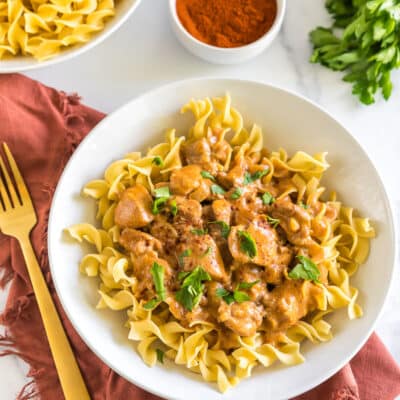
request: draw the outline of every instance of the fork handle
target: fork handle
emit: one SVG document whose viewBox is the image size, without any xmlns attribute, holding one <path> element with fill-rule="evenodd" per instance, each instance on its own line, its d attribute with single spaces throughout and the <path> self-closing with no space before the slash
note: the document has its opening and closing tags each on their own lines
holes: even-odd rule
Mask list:
<svg viewBox="0 0 400 400">
<path fill-rule="evenodd" d="M 29 234 L 19 239 L 20 244 L 27 267 L 42 319 L 51 351 L 64 394 L 66 400 L 90 400 L 89 394 L 67 337 L 46 283 L 30 241 Z"/>
</svg>

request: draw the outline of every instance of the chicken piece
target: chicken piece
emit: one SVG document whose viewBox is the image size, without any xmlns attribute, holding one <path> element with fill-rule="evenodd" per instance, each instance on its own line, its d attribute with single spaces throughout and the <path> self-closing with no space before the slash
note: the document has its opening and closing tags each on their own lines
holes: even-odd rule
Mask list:
<svg viewBox="0 0 400 400">
<path fill-rule="evenodd" d="M 150 227 L 150 234 L 161 242 L 166 253 L 169 254 L 174 251 L 175 246 L 178 238 L 178 233 L 174 226 L 168 222 L 167 217 L 164 215 L 159 214 L 155 218 Z"/>
<path fill-rule="evenodd" d="M 278 286 L 271 292 L 266 295 L 263 301 L 266 312 L 265 323 L 268 329 L 274 331 L 285 330 L 294 324 L 310 312 L 318 308 L 322 308 L 321 306 L 324 302 L 324 296 L 323 289 L 311 282 L 300 280 L 286 280 L 283 284 Z"/>
<path fill-rule="evenodd" d="M 267 267 L 274 264 L 283 265 L 288 265 L 291 259 L 291 252 L 287 247 L 280 245 L 277 233 L 268 223 L 264 216 L 260 216 L 247 225 L 240 225 L 232 227 L 228 240 L 229 248 L 232 255 L 235 260 L 242 263 L 252 263 Z M 240 230 L 246 232 L 254 242 L 256 253 L 254 257 L 250 257 L 248 253 L 242 250 L 241 246 L 243 239 L 239 234 Z"/>
<path fill-rule="evenodd" d="M 183 157 L 187 164 L 195 164 L 200 167 L 204 170 L 208 171 L 214 175 L 218 170 L 218 163 L 212 160 L 212 154 L 210 145 L 206 138 L 202 138 L 197 140 L 185 142 L 181 147 L 182 151 Z"/>
<path fill-rule="evenodd" d="M 248 167 L 245 159 L 242 155 L 241 157 L 236 157 L 234 161 L 233 160 L 233 165 L 231 169 L 227 172 L 220 172 L 218 175 L 218 180 L 225 188 L 229 188 L 242 185 L 245 173 Z"/>
<path fill-rule="evenodd" d="M 150 252 L 151 253 L 156 254 L 162 250 L 162 243 L 158 240 L 152 236 L 144 232 L 135 229 L 125 228 L 121 233 L 119 241 L 122 246 L 126 249 L 131 252 L 134 257 L 137 257 Z"/>
<path fill-rule="evenodd" d="M 240 283 L 253 283 L 257 281 L 259 282 L 255 284 L 249 289 L 245 290 L 248 295 L 249 295 L 251 300 L 257 302 L 264 298 L 267 292 L 266 282 L 264 278 L 265 273 L 264 268 L 259 267 L 255 265 L 249 264 L 244 264 L 246 265 L 241 265 L 235 270 L 234 275 L 234 281 Z"/>
<path fill-rule="evenodd" d="M 240 336 L 253 336 L 261 325 L 263 320 L 263 310 L 262 306 L 257 306 L 254 302 L 248 301 L 240 303 L 235 302 L 229 305 L 225 302 L 221 302 L 218 312 L 219 316 L 219 321 L 223 323 L 228 328 Z"/>
<path fill-rule="evenodd" d="M 180 233 L 194 227 L 201 228 L 203 223 L 202 220 L 202 209 L 201 205 L 198 201 L 179 196 L 176 196 L 175 200 L 177 204 L 177 214 L 174 219 L 174 226 L 178 231 Z"/>
<path fill-rule="evenodd" d="M 184 271 L 190 271 L 194 269 L 198 266 L 200 266 L 209 273 L 212 278 L 218 281 L 223 282 L 228 281 L 228 276 L 219 250 L 213 238 L 209 234 L 199 235 L 195 234 L 189 231 L 184 237 L 181 237 L 181 243 L 176 247 L 178 256 L 186 250 L 190 250 L 190 256 L 184 257 L 182 260 L 183 265 L 182 266 Z"/>
<path fill-rule="evenodd" d="M 260 196 L 258 196 L 257 188 L 253 186 L 248 186 L 243 189 L 242 195 L 234 202 L 233 211 L 233 225 L 247 224 L 256 218 L 261 213 L 265 213 L 266 209 L 265 205 L 264 205 Z"/>
<path fill-rule="evenodd" d="M 201 168 L 197 165 L 188 165 L 186 166 L 175 170 L 171 173 L 170 180 L 170 189 L 173 194 L 185 196 L 194 191 L 201 185 L 203 179 L 201 175 Z"/>
<path fill-rule="evenodd" d="M 210 197 L 211 193 L 210 186 L 211 188 L 211 181 L 208 179 L 203 179 L 201 182 L 200 186 L 192 192 L 190 193 L 189 198 L 195 200 L 199 202 L 201 202 L 205 200 L 209 197 Z"/>
<path fill-rule="evenodd" d="M 154 216 L 151 211 L 152 207 L 152 197 L 146 188 L 140 184 L 136 184 L 136 185 L 127 189 L 123 192 L 115 210 L 115 215 L 114 219 L 116 224 L 122 227 L 135 228 L 140 228 L 146 226 L 153 220 Z"/>
<path fill-rule="evenodd" d="M 232 211 L 230 202 L 225 199 L 218 199 L 213 201 L 212 205 L 212 209 L 216 221 L 222 221 L 229 225 L 230 225 L 231 221 L 231 215 Z"/>
<path fill-rule="evenodd" d="M 279 224 L 281 228 L 285 231 L 287 238 L 291 243 L 300 246 L 306 246 L 312 243 L 313 241 L 310 236 L 311 217 L 306 210 L 291 201 L 290 197 L 286 196 L 285 198 L 280 199 L 273 203 L 270 209 L 270 213 L 273 218 L 279 219 L 280 223 Z M 291 223 L 291 219 L 296 221 L 299 229 L 293 230 L 293 223 Z"/>
<path fill-rule="evenodd" d="M 143 297 L 148 300 L 154 298 L 156 295 L 153 277 L 151 271 L 151 270 L 155 262 L 164 268 L 164 284 L 165 288 L 169 289 L 174 286 L 174 281 L 172 271 L 167 261 L 158 257 L 154 252 L 148 252 L 135 257 L 132 256 L 133 271 L 138 283 L 135 289 L 135 295 L 139 297 Z"/>
</svg>

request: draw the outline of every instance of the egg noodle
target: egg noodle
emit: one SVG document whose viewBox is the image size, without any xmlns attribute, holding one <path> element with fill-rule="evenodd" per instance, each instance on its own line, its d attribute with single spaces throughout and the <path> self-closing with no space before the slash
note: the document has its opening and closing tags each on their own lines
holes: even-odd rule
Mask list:
<svg viewBox="0 0 400 400">
<path fill-rule="evenodd" d="M 253 368 L 258 365 L 268 367 L 278 360 L 285 365 L 293 365 L 304 362 L 304 358 L 300 352 L 300 344 L 305 338 L 314 343 L 328 341 L 332 338 L 331 325 L 323 318 L 336 309 L 346 307 L 349 319 L 362 317 L 362 309 L 357 303 L 358 290 L 350 285 L 350 278 L 367 258 L 369 250 L 369 240 L 376 235 L 367 218 L 356 218 L 352 208 L 344 207 L 332 193 L 328 202 L 320 199 L 325 189 L 319 185 L 322 176 L 329 166 L 326 160 L 326 153 L 319 153 L 312 156 L 300 150 L 290 158 L 283 149 L 267 153 L 263 148 L 263 138 L 261 128 L 255 124 L 249 132 L 244 127 L 242 116 L 231 104 L 230 95 L 220 98 L 192 100 L 182 108 L 182 113 L 191 111 L 196 119 L 187 136 L 177 136 L 174 128 L 166 132 L 166 142 L 150 148 L 144 157 L 140 152 L 129 153 L 122 159 L 112 163 L 106 170 L 103 179 L 90 181 L 82 190 L 85 195 L 96 199 L 98 206 L 97 216 L 101 229 L 85 222 L 67 228 L 68 233 L 80 242 L 85 241 L 95 246 L 93 253 L 87 254 L 81 260 L 80 271 L 89 277 L 96 277 L 99 281 L 99 301 L 96 308 L 108 308 L 115 311 L 126 310 L 129 339 L 138 343 L 137 350 L 147 365 L 152 366 L 157 362 L 159 349 L 163 349 L 166 358 L 199 374 L 208 382 L 216 382 L 220 391 L 224 392 L 242 379 L 250 376 Z M 121 228 L 115 224 L 114 215 L 121 193 L 127 188 L 141 183 L 153 194 L 158 182 L 168 182 L 171 172 L 183 167 L 181 148 L 188 141 L 207 137 L 211 132 L 219 132 L 219 139 L 230 137 L 231 150 L 222 169 L 228 170 L 230 163 L 239 156 L 255 157 L 262 154 L 264 164 L 268 166 L 268 174 L 262 177 L 263 185 L 286 176 L 285 186 L 276 197 L 276 202 L 288 196 L 310 210 L 311 226 L 318 226 L 314 233 L 316 250 L 312 259 L 325 278 L 312 284 L 319 290 L 316 300 L 315 310 L 286 329 L 276 341 L 264 341 L 261 330 L 250 336 L 235 335 L 237 346 L 229 351 L 221 346 L 221 330 L 219 324 L 198 320 L 186 325 L 175 318 L 168 307 L 156 307 L 150 310 L 144 307 L 145 301 L 134 296 L 140 280 L 133 273 L 132 259 L 120 247 Z M 156 156 L 164 161 L 161 166 L 154 163 Z M 333 220 L 328 214 L 333 210 L 338 214 Z"/>
<path fill-rule="evenodd" d="M 48 59 L 58 54 L 62 48 L 89 41 L 93 33 L 103 30 L 105 20 L 109 17 L 113 16 L 115 12 L 113 0 L 29 0 L 25 1 L 19 0 L 0 0 L 0 60 L 6 57 L 20 55 L 30 55 L 41 61 Z"/>
</svg>

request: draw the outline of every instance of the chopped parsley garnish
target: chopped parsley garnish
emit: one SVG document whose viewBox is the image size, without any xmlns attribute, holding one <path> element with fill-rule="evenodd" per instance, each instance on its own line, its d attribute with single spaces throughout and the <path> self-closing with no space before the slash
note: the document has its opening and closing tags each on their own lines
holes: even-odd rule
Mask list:
<svg viewBox="0 0 400 400">
<path fill-rule="evenodd" d="M 238 231 L 238 233 L 240 241 L 240 249 L 243 253 L 247 254 L 250 258 L 254 258 L 257 254 L 257 248 L 255 240 L 254 240 L 248 232 L 244 231 Z"/>
<path fill-rule="evenodd" d="M 242 194 L 243 194 L 243 190 L 240 188 L 235 188 L 235 189 L 231 195 L 230 198 L 234 200 L 235 200 L 239 199 Z"/>
<path fill-rule="evenodd" d="M 211 221 L 213 222 L 209 222 L 209 224 L 218 224 L 221 229 L 221 234 L 223 238 L 227 239 L 229 235 L 230 231 L 230 227 L 226 222 L 222 221 Z"/>
<path fill-rule="evenodd" d="M 164 358 L 165 352 L 158 348 L 156 350 L 157 360 L 161 363 L 163 364 L 164 362 Z"/>
<path fill-rule="evenodd" d="M 275 198 L 269 192 L 265 192 L 262 196 L 262 201 L 264 205 L 269 205 L 274 203 L 275 202 Z"/>
<path fill-rule="evenodd" d="M 222 195 L 224 195 L 226 193 L 224 189 L 220 186 L 216 184 L 214 184 L 211 186 L 211 190 L 213 194 Z"/>
<path fill-rule="evenodd" d="M 192 254 L 192 250 L 190 249 L 186 249 L 180 254 L 179 254 L 178 258 L 178 262 L 180 266 L 183 266 L 184 262 L 183 258 L 188 257 Z"/>
<path fill-rule="evenodd" d="M 155 156 L 152 161 L 152 164 L 154 164 L 158 166 L 163 167 L 164 165 L 164 163 L 161 157 L 159 156 Z"/>
<path fill-rule="evenodd" d="M 201 176 L 206 179 L 210 179 L 211 181 L 215 182 L 215 178 L 212 174 L 207 171 L 204 170 L 200 172 Z"/>
<path fill-rule="evenodd" d="M 199 236 L 204 235 L 208 233 L 208 230 L 206 229 L 193 228 L 190 232 L 193 234 L 194 234 Z"/>
<path fill-rule="evenodd" d="M 176 216 L 178 212 L 178 208 L 177 203 L 175 199 L 174 199 L 170 202 L 171 211 L 172 215 L 175 216 Z"/>
<path fill-rule="evenodd" d="M 206 251 L 204 252 L 203 256 L 207 256 L 211 254 L 212 252 L 212 247 L 208 247 Z"/>
<path fill-rule="evenodd" d="M 310 206 L 302 202 L 301 201 L 299 205 L 304 209 L 308 209 L 309 207 Z"/>
<path fill-rule="evenodd" d="M 181 289 L 176 292 L 175 297 L 187 310 L 192 311 L 194 307 L 198 305 L 204 290 L 204 281 L 210 281 L 211 279 L 210 275 L 200 266 L 197 266 L 196 268 L 184 277 L 181 287 Z"/>
<path fill-rule="evenodd" d="M 274 228 L 275 228 L 280 224 L 280 220 L 278 219 L 276 219 L 267 215 L 267 220 L 270 225 Z"/>
<path fill-rule="evenodd" d="M 261 171 L 256 171 L 255 173 L 251 174 L 248 172 L 245 173 L 243 183 L 245 185 L 251 184 L 252 183 L 259 179 L 268 174 L 269 170 L 269 168 L 266 169 Z"/>
<path fill-rule="evenodd" d="M 245 293 L 236 289 L 232 292 L 229 291 L 224 288 L 218 288 L 216 291 L 216 295 L 224 300 L 228 305 L 236 301 L 237 303 L 241 303 L 250 300 L 250 297 Z"/>
<path fill-rule="evenodd" d="M 155 200 L 153 203 L 152 209 L 152 213 L 156 215 L 160 213 L 162 207 L 166 204 L 168 200 L 171 196 L 170 191 L 168 186 L 162 186 L 164 187 L 156 188 L 154 191 Z"/>
<path fill-rule="evenodd" d="M 299 279 L 310 280 L 318 283 L 319 275 L 320 277 L 320 272 L 316 264 L 310 259 L 304 256 L 299 255 L 299 256 L 295 257 L 300 261 L 288 274 L 290 278 L 295 279 Z"/>
<path fill-rule="evenodd" d="M 157 297 L 156 297 L 147 302 L 143 305 L 143 308 L 147 310 L 150 310 L 154 308 L 160 303 L 160 299 Z"/>
<path fill-rule="evenodd" d="M 169 198 L 171 195 L 170 190 L 168 186 L 162 186 L 164 187 L 157 188 L 154 190 L 154 194 L 156 198 L 161 198 L 165 197 Z"/>
<path fill-rule="evenodd" d="M 166 296 L 166 292 L 164 284 L 164 267 L 156 262 L 154 262 L 150 272 L 151 272 L 153 279 L 153 281 L 156 291 L 159 300 L 165 300 Z"/>
<path fill-rule="evenodd" d="M 255 285 L 261 281 L 259 280 L 255 280 L 257 281 L 249 282 L 240 282 L 238 285 L 238 289 L 250 289 Z"/>
</svg>

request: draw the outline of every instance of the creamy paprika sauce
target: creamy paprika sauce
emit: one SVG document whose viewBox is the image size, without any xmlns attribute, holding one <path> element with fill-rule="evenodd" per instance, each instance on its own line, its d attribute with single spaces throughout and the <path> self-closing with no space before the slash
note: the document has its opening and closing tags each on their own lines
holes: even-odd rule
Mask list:
<svg viewBox="0 0 400 400">
<path fill-rule="evenodd" d="M 182 168 L 173 170 L 168 181 L 157 183 L 152 193 L 140 183 L 128 188 L 121 195 L 115 211 L 115 222 L 121 229 L 119 243 L 132 260 L 134 275 L 138 281 L 134 294 L 138 300 L 142 300 L 147 308 L 164 307 L 185 327 L 197 322 L 209 322 L 219 327 L 222 334 L 221 348 L 232 349 L 238 346 L 237 336 L 248 337 L 260 332 L 265 343 L 279 343 L 279 336 L 305 316 L 317 309 L 324 296 L 323 284 L 327 282 L 327 272 L 322 265 L 316 266 L 312 260 L 324 258 L 317 238 L 337 217 L 338 210 L 334 203 L 325 202 L 324 218 L 314 219 L 322 207 L 322 202 L 315 200 L 311 206 L 296 202 L 297 196 L 286 193 L 294 173 L 286 169 L 271 176 L 267 149 L 247 155 L 239 153 L 231 160 L 231 145 L 212 131 L 206 138 L 188 140 L 181 147 Z"/>
</svg>

